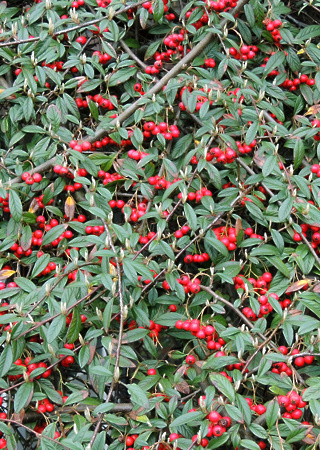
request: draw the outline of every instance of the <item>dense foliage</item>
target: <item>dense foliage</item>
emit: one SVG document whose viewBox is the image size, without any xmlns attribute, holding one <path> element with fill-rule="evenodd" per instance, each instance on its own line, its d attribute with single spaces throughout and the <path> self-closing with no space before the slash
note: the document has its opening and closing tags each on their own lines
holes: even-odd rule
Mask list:
<svg viewBox="0 0 320 450">
<path fill-rule="evenodd" d="M 14 1 L 0 3 L 0 97 L 1 107 L 0 128 L 0 300 L 0 448 L 15 449 L 125 450 L 220 449 L 316 449 L 320 439 L 320 118 L 320 46 L 320 2 L 267 0 L 166 0 L 123 2 L 116 0 L 60 0 Z"/>
</svg>

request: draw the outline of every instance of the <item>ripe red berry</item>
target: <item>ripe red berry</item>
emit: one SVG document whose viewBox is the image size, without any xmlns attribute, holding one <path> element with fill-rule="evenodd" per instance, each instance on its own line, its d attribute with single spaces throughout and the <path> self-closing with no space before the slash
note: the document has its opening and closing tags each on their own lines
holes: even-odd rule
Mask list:
<svg viewBox="0 0 320 450">
<path fill-rule="evenodd" d="M 186 362 L 188 365 L 192 365 L 194 364 L 196 360 L 194 356 L 192 355 L 188 355 L 186 358 Z"/>
</svg>

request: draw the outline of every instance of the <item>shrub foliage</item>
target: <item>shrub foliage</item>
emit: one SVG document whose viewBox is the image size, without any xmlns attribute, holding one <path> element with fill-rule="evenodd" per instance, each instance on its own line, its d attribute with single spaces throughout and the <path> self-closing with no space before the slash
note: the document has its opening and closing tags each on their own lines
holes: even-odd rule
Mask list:
<svg viewBox="0 0 320 450">
<path fill-rule="evenodd" d="M 320 389 L 320 289 L 319 285 L 320 203 L 320 123 L 319 26 L 313 17 L 320 12 L 316 4 L 302 0 L 295 2 L 293 11 L 281 0 L 164 0 L 129 2 L 114 0 L 40 0 L 0 2 L 1 159 L 0 164 L 0 296 L 1 300 L 0 369 L 0 448 L 95 450 L 135 450 L 208 449 L 314 449 L 319 445 Z"/>
</svg>

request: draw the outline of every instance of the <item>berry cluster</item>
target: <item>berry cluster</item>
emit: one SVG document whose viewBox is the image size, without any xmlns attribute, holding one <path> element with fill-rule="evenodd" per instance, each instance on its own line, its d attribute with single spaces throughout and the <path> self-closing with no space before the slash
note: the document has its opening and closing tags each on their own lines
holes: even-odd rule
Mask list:
<svg viewBox="0 0 320 450">
<path fill-rule="evenodd" d="M 250 153 L 256 145 L 257 144 L 256 140 L 254 140 L 248 145 L 244 143 L 243 144 L 239 141 L 236 141 L 236 144 L 238 148 L 238 150 L 241 155 Z"/>
<path fill-rule="evenodd" d="M 214 68 L 216 65 L 216 63 L 214 59 L 212 58 L 207 58 L 209 59 L 205 59 L 204 66 L 208 68 Z"/>
<path fill-rule="evenodd" d="M 267 19 L 262 22 L 265 24 L 267 31 L 269 31 L 271 34 L 275 43 L 278 44 L 282 40 L 279 29 L 282 25 L 282 21 L 278 19 L 272 21 L 269 19 Z"/>
<path fill-rule="evenodd" d="M 175 237 L 178 239 L 182 238 L 183 236 L 187 234 L 190 230 L 189 226 L 185 225 L 179 230 L 175 231 Z"/>
<path fill-rule="evenodd" d="M 197 294 L 196 293 L 200 292 L 200 286 L 199 288 L 200 282 L 201 281 L 197 278 L 195 278 L 191 281 L 188 275 L 183 275 L 181 278 L 177 279 L 178 283 L 182 285 L 186 293 L 190 293 L 189 292 L 193 293 Z M 164 285 L 165 289 L 167 289 Z"/>
<path fill-rule="evenodd" d="M 44 378 L 48 378 L 51 374 L 52 370 L 47 368 L 47 364 L 43 362 L 37 363 L 32 362 L 32 358 L 29 357 L 25 358 L 24 363 L 20 358 L 15 361 L 14 364 L 18 366 L 24 367 L 28 370 L 26 370 L 26 375 L 28 379 L 32 379 L 32 372 L 39 368 L 47 369 L 41 374 L 36 377 L 36 379 Z M 10 374 L 9 379 L 14 380 L 18 379 L 22 377 L 22 373 L 17 375 L 11 375 Z"/>
<path fill-rule="evenodd" d="M 213 148 L 211 148 L 207 154 L 206 159 L 207 161 L 211 161 L 215 158 L 216 158 L 216 162 L 219 163 L 225 164 L 234 162 L 238 155 L 237 155 L 236 151 L 229 147 L 226 147 L 224 150 L 217 147 Z M 250 147 L 250 151 L 252 150 Z"/>
<path fill-rule="evenodd" d="M 174 178 L 172 182 L 168 181 L 163 177 L 161 177 L 158 175 L 150 177 L 148 179 L 149 184 L 155 187 L 156 190 L 163 190 L 168 188 L 174 183 L 180 180 L 180 178 L 175 179 Z"/>
<path fill-rule="evenodd" d="M 40 183 L 40 182 L 42 179 L 42 175 L 39 173 L 35 173 L 32 175 L 28 172 L 24 172 L 21 176 L 22 180 L 26 182 L 24 183 L 31 185 L 35 183 Z"/>
<path fill-rule="evenodd" d="M 301 396 L 295 391 L 291 391 L 286 395 L 281 395 L 277 398 L 280 406 L 285 408 L 286 412 L 283 413 L 282 417 L 286 419 L 293 419 L 297 420 L 301 418 L 303 414 L 303 409 L 307 404 L 307 402 L 304 402 Z"/>
<path fill-rule="evenodd" d="M 257 278 L 257 279 L 252 278 L 248 278 L 248 282 L 253 286 L 255 291 L 261 295 L 265 295 L 268 291 L 268 289 L 273 278 L 272 274 L 269 272 L 265 272 L 262 276 Z M 234 278 L 233 279 L 235 285 L 235 289 L 245 289 L 245 281 L 246 281 L 244 277 L 240 275 L 239 275 Z"/>
<path fill-rule="evenodd" d="M 88 225 L 87 227 L 86 225 L 85 231 L 88 235 L 92 234 L 98 236 L 100 236 L 104 231 L 104 227 L 103 225 L 97 226 L 99 225 L 92 226 Z"/>
<path fill-rule="evenodd" d="M 149 232 L 146 236 L 142 236 L 140 235 L 139 239 L 139 243 L 143 245 L 147 244 L 151 239 L 153 239 L 156 234 L 155 232 Z"/>
<path fill-rule="evenodd" d="M 136 450 L 133 447 L 135 441 L 138 437 L 138 435 L 136 434 L 131 434 L 133 435 L 128 435 L 126 438 L 125 443 L 126 441 L 127 450 Z"/>
<path fill-rule="evenodd" d="M 8 213 L 10 212 L 9 203 L 9 193 L 7 193 L 6 198 L 4 198 L 0 196 L 0 206 L 2 210 L 3 208 L 3 211 Z"/>
<path fill-rule="evenodd" d="M 177 138 L 180 134 L 179 130 L 176 125 L 172 125 L 168 126 L 169 125 L 165 122 L 161 122 L 158 124 L 152 121 L 148 121 L 150 122 L 146 122 L 143 126 L 143 134 L 145 138 L 149 138 L 158 134 L 162 134 L 166 140 L 172 140 L 172 138 Z"/>
<path fill-rule="evenodd" d="M 251 398 L 245 398 L 251 410 L 255 412 L 259 415 L 261 415 L 265 413 L 266 412 L 266 408 L 263 404 L 259 404 L 253 405 L 253 402 Z"/>
<path fill-rule="evenodd" d="M 212 325 L 201 325 L 200 320 L 196 319 L 186 320 L 185 321 L 179 320 L 175 323 L 175 327 L 180 330 L 190 331 L 192 335 L 200 339 L 205 339 L 207 343 L 207 348 L 210 350 L 220 350 L 222 346 L 226 343 L 223 339 L 219 337 L 215 329 Z M 195 357 L 192 355 L 188 355 L 186 361 L 187 364 L 192 365 L 195 361 Z M 222 351 L 223 355 L 217 352 L 216 357 L 225 356 L 225 353 Z"/>
<path fill-rule="evenodd" d="M 204 253 L 200 254 L 196 254 L 192 255 L 190 254 L 185 256 L 184 261 L 187 265 L 188 264 L 194 263 L 201 264 L 210 260 L 208 253 Z"/>
<path fill-rule="evenodd" d="M 54 405 L 50 402 L 48 398 L 44 398 L 46 399 L 41 400 L 38 405 L 37 412 L 41 413 L 45 414 L 43 413 L 50 412 L 48 413 L 53 412 L 54 408 Z"/>
<path fill-rule="evenodd" d="M 263 241 L 264 239 L 264 237 L 263 236 L 253 232 L 255 231 L 250 227 L 249 227 L 244 230 L 244 234 L 250 237 L 251 238 L 259 239 Z M 244 206 L 244 202 L 247 201 L 252 202 L 252 200 L 245 197 L 243 199 L 243 204 Z"/>
<path fill-rule="evenodd" d="M 30 248 L 26 250 L 23 249 L 18 243 L 14 243 L 10 248 L 10 250 L 14 252 L 14 256 L 15 256 L 19 259 L 24 256 L 28 257 L 29 256 L 32 254 L 32 249 Z"/>
<path fill-rule="evenodd" d="M 103 179 L 103 185 L 105 185 L 114 181 L 115 181 L 123 179 L 123 176 L 117 173 L 110 174 L 109 172 L 106 172 L 102 170 L 99 170 L 98 175 L 99 178 Z"/>
<path fill-rule="evenodd" d="M 85 1 L 83 0 L 75 0 L 77 1 L 73 1 L 71 5 L 72 8 L 78 9 L 80 7 L 85 5 Z M 111 3 L 111 0 L 110 1 Z M 98 1 L 97 2 L 98 4 Z"/>
<path fill-rule="evenodd" d="M 320 120 L 318 119 L 314 119 L 311 123 L 312 127 L 316 128 L 320 128 Z M 318 171 L 320 176 L 320 169 L 316 172 L 315 171 L 318 165 L 317 164 L 312 166 L 314 169 L 311 168 L 312 173 L 316 173 L 318 178 Z M 320 130 L 314 137 L 313 135 L 314 140 L 319 141 L 320 141 Z"/>
<path fill-rule="evenodd" d="M 110 200 L 108 203 L 109 205 L 112 209 L 116 208 L 121 209 L 124 207 L 125 203 L 123 200 L 117 200 L 119 201 L 114 200 Z"/>
<path fill-rule="evenodd" d="M 305 356 L 299 356 L 294 359 L 294 363 L 296 367 L 303 367 L 306 365 L 311 365 L 314 361 L 314 356 L 312 355 L 307 355 Z M 291 355 L 296 355 L 300 353 L 298 349 L 294 349 L 293 351 L 292 349 Z M 288 352 L 288 349 L 287 350 Z"/>
<path fill-rule="evenodd" d="M 259 50 L 257 46 L 253 45 L 244 45 L 242 46 L 241 46 L 239 52 L 236 48 L 232 47 L 229 50 L 230 55 L 234 57 L 235 59 L 245 61 L 253 59 L 256 55 L 256 54 Z"/>
<path fill-rule="evenodd" d="M 212 198 L 212 191 L 204 187 L 199 190 L 195 192 L 189 192 L 187 196 L 187 199 L 191 201 L 197 200 L 196 201 L 198 204 L 203 196 L 211 196 Z M 179 193 L 178 196 L 179 199 L 182 198 L 182 193 Z"/>
<path fill-rule="evenodd" d="M 318 227 L 314 225 L 305 224 L 301 224 L 302 233 L 298 234 L 300 233 L 295 232 L 293 236 L 293 241 L 298 242 L 302 241 L 302 240 L 301 234 L 304 236 L 305 237 L 307 237 L 307 233 L 310 229 L 311 233 L 311 241 L 312 239 L 311 246 L 316 250 L 317 254 L 319 251 L 318 247 L 320 243 L 320 235 L 319 230 L 320 232 L 320 227 Z M 311 204 L 315 204 L 312 202 L 310 201 Z"/>
<path fill-rule="evenodd" d="M 133 160 L 138 161 L 144 158 L 144 157 L 149 155 L 149 153 L 145 153 L 145 152 L 132 149 L 128 151 L 128 157 Z"/>
<path fill-rule="evenodd" d="M 237 242 L 236 229 L 232 227 L 228 227 L 222 226 L 223 227 L 219 227 L 212 230 L 215 234 L 218 240 L 224 244 L 230 252 L 237 248 L 236 243 Z"/>
<path fill-rule="evenodd" d="M 238 0 L 213 0 L 215 1 L 210 0 L 209 3 L 210 8 L 218 13 L 221 12 L 226 12 L 232 8 L 236 7 L 238 2 Z"/>
</svg>

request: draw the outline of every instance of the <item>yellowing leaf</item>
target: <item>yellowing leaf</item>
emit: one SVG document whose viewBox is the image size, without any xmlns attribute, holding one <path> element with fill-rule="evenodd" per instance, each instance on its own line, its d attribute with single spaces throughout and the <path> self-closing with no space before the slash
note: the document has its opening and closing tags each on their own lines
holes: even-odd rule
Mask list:
<svg viewBox="0 0 320 450">
<path fill-rule="evenodd" d="M 305 116 L 308 115 L 315 115 L 319 113 L 320 111 L 320 104 L 315 104 L 317 105 L 312 105 L 305 114 Z"/>
<path fill-rule="evenodd" d="M 305 49 L 302 49 L 298 51 L 297 54 L 301 54 L 305 53 Z"/>
<path fill-rule="evenodd" d="M 109 272 L 110 274 L 115 276 L 116 274 L 117 276 L 117 272 L 115 267 L 110 263 L 109 264 Z"/>
<path fill-rule="evenodd" d="M 147 423 L 149 420 L 147 416 L 145 415 L 141 415 L 143 416 L 137 416 L 135 420 L 143 423 Z"/>
<path fill-rule="evenodd" d="M 65 202 L 65 206 L 64 208 L 66 216 L 71 220 L 74 218 L 75 208 L 75 202 L 73 198 L 69 195 L 66 200 Z"/>
<path fill-rule="evenodd" d="M 0 277 L 3 279 L 9 278 L 10 277 L 17 272 L 13 270 L 1 270 L 0 273 Z"/>
<path fill-rule="evenodd" d="M 313 280 L 305 279 L 303 280 L 299 280 L 291 285 L 286 291 L 286 293 L 289 293 L 297 291 L 303 288 L 304 286 L 309 285 L 309 283 Z"/>
</svg>

